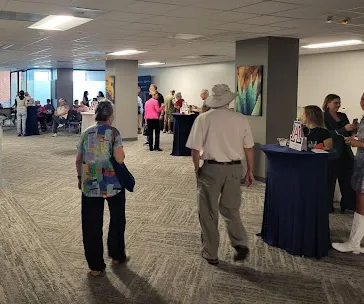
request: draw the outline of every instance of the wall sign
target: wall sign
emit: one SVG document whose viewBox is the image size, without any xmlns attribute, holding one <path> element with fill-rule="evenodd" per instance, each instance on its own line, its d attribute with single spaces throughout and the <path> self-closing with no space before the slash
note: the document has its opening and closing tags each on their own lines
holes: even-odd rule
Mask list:
<svg viewBox="0 0 364 304">
<path fill-rule="evenodd" d="M 300 151 L 307 151 L 307 138 L 304 136 L 302 123 L 299 121 L 295 121 L 293 125 L 293 128 L 292 133 L 290 136 L 290 140 L 289 147 L 292 149 Z"/>
</svg>

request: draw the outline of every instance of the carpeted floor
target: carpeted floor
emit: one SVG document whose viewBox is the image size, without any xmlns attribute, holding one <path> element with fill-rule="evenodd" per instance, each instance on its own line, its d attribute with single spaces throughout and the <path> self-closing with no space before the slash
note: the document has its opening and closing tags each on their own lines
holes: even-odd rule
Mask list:
<svg viewBox="0 0 364 304">
<path fill-rule="evenodd" d="M 331 252 L 329 257 L 321 260 L 293 257 L 278 249 L 269 247 L 254 235 L 260 230 L 264 195 L 264 185 L 259 183 L 248 189 L 242 187 L 243 205 L 241 212 L 249 234 L 250 258 L 243 264 L 232 263 L 233 251 L 229 244 L 223 221 L 221 220 L 221 242 L 219 256 L 222 262 L 218 268 L 208 265 L 200 256 L 200 235 L 195 198 L 195 181 L 190 158 L 170 157 L 172 136 L 162 136 L 163 153 L 148 152 L 142 137 L 136 142 L 126 142 L 127 165 L 134 174 L 137 182 L 136 192 L 127 196 L 127 219 L 126 242 L 131 259 L 127 266 L 112 268 L 109 259 L 106 275 L 100 278 L 90 278 L 83 254 L 80 223 L 80 193 L 77 188 L 75 166 L 75 148 L 78 136 L 64 133 L 56 138 L 45 135 L 19 139 L 13 131 L 4 131 L 2 156 L 3 160 L 0 188 L 0 303 L 20 304 L 51 303 L 143 303 L 147 304 L 180 303 L 281 303 L 364 303 L 364 256 Z M 352 216 L 336 214 L 331 217 L 332 240 L 344 240 L 349 235 Z M 104 223 L 108 223 L 108 211 L 106 210 Z"/>
</svg>

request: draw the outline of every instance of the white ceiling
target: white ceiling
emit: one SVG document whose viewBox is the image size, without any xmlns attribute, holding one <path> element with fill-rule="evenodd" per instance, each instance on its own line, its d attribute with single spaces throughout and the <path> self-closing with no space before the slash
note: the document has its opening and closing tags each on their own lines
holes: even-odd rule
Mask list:
<svg viewBox="0 0 364 304">
<path fill-rule="evenodd" d="M 163 61 L 170 65 L 180 65 L 235 60 L 235 41 L 266 36 L 300 37 L 302 44 L 349 39 L 360 39 L 364 41 L 364 0 L 283 0 L 275 1 L 253 0 L 70 0 L 30 0 L 24 1 L 0 0 L 0 10 L 36 14 L 71 14 L 75 12 L 75 8 L 94 9 L 99 17 L 86 24 L 64 32 L 43 31 L 27 29 L 32 22 L 0 19 L 0 67 L 2 69 L 22 69 L 28 67 L 68 67 L 94 69 L 104 69 L 105 56 L 88 54 L 91 52 L 111 52 L 126 49 L 140 49 L 148 52 L 126 59 L 138 59 L 142 62 L 149 61 Z M 177 33 L 201 35 L 203 37 L 190 41 L 170 38 Z M 217 55 L 216 57 L 185 59 L 184 56 Z M 334 15 L 334 22 L 330 24 L 324 23 L 328 15 Z M 346 17 L 352 18 L 347 26 L 339 23 Z M 364 45 L 349 49 L 364 49 Z M 11 45 L 6 51 L 1 48 Z"/>
</svg>

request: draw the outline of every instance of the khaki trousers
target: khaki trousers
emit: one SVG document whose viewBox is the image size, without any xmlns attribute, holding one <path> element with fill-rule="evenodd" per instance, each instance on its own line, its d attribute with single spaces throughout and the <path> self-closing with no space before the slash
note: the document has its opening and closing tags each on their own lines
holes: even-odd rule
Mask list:
<svg viewBox="0 0 364 304">
<path fill-rule="evenodd" d="M 209 164 L 204 164 L 200 171 L 197 181 L 199 217 L 202 233 L 203 256 L 209 259 L 218 259 L 219 235 L 218 227 L 219 211 L 225 219 L 231 244 L 234 247 L 240 245 L 247 246 L 247 233 L 242 223 L 239 210 L 241 205 L 241 191 L 240 186 L 243 169 L 242 165 L 231 165 Z"/>
</svg>

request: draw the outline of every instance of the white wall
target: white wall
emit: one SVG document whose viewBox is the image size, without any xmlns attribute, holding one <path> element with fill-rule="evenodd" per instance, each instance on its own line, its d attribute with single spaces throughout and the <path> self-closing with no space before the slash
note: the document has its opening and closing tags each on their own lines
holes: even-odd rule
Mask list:
<svg viewBox="0 0 364 304">
<path fill-rule="evenodd" d="M 364 92 L 364 51 L 356 51 L 354 52 L 342 52 L 325 54 L 301 56 L 299 66 L 298 106 L 305 106 L 310 104 L 317 105 L 321 107 L 326 96 L 331 93 L 339 95 L 342 100 L 342 107 L 346 109 L 346 113 L 350 120 L 362 117 L 362 112 L 359 104 L 360 98 Z"/>
<path fill-rule="evenodd" d="M 157 84 L 159 90 L 163 95 L 167 95 L 169 91 L 173 89 L 177 92 L 181 92 L 183 97 L 187 103 L 199 106 L 202 104 L 200 97 L 201 89 L 207 89 L 211 92 L 213 85 L 221 83 L 229 84 L 231 91 L 236 91 L 235 82 L 235 62 L 228 62 L 226 63 L 209 64 L 199 65 L 195 65 L 163 68 L 143 69 L 139 69 L 139 76 L 152 75 L 152 81 Z"/>
</svg>

